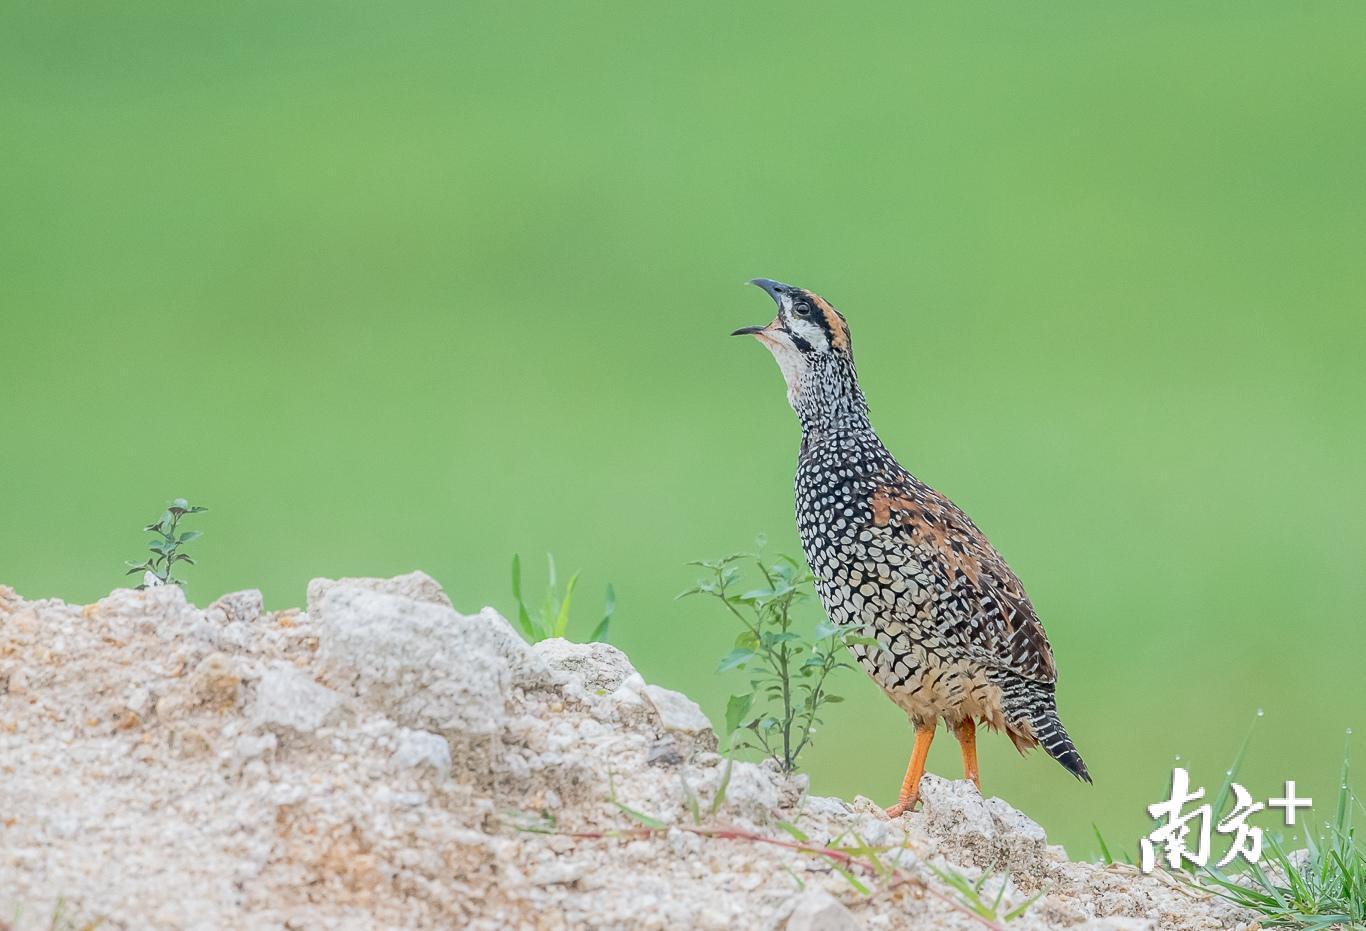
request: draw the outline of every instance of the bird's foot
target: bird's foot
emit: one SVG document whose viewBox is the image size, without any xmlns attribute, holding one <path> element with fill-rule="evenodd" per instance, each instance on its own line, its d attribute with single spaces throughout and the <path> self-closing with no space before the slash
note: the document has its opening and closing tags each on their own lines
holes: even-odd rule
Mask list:
<svg viewBox="0 0 1366 931">
<path fill-rule="evenodd" d="M 909 811 L 913 811 L 919 804 L 918 796 L 914 795 L 898 801 L 898 803 L 884 810 L 889 819 L 897 819 L 903 814 Z"/>
</svg>

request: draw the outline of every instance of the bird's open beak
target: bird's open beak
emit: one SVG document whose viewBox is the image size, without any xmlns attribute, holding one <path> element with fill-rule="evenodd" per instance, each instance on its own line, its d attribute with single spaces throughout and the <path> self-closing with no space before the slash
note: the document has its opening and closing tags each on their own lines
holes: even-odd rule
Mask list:
<svg viewBox="0 0 1366 931">
<path fill-rule="evenodd" d="M 769 294 L 781 309 L 783 303 L 783 295 L 790 293 L 793 289 L 789 286 L 769 279 L 755 278 L 746 283 L 759 287 Z M 779 321 L 776 317 L 775 320 L 766 325 L 758 325 L 743 327 L 733 331 L 732 336 L 745 335 L 756 335 L 775 328 L 779 325 Z"/>
</svg>

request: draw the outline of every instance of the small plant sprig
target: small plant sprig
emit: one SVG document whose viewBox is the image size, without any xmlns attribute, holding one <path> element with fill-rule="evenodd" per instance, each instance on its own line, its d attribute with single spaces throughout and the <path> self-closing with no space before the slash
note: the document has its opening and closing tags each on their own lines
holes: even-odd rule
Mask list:
<svg viewBox="0 0 1366 931">
<path fill-rule="evenodd" d="M 548 584 L 541 607 L 534 615 L 528 608 L 522 594 L 520 556 L 515 554 L 512 559 L 511 576 L 512 593 L 517 605 L 517 623 L 526 639 L 533 643 L 552 638 L 567 636 L 571 603 L 580 573 L 576 572 L 567 579 L 563 596 L 559 594 L 555 559 L 548 554 Z M 608 642 L 611 620 L 615 610 L 615 592 L 610 582 L 607 586 L 602 615 L 588 642 Z"/>
<path fill-rule="evenodd" d="M 178 523 L 186 515 L 204 512 L 207 508 L 200 506 L 191 506 L 184 498 L 176 498 L 157 521 L 144 527 L 144 531 L 157 535 L 147 546 L 152 555 L 140 564 L 128 563 L 127 575 L 142 574 L 144 581 L 136 587 L 141 590 L 151 585 L 184 585 L 183 580 L 173 577 L 172 571 L 176 563 L 183 562 L 194 565 L 194 560 L 187 554 L 180 552 L 180 547 L 202 536 L 202 532 L 193 530 L 178 532 Z"/>
<path fill-rule="evenodd" d="M 808 635 L 796 630 L 795 608 L 811 600 L 812 576 L 804 566 L 786 555 L 767 562 L 762 553 L 764 541 L 760 536 L 754 553 L 735 554 L 716 560 L 689 563 L 705 569 L 708 575 L 678 598 L 700 594 L 717 598 L 744 628 L 735 640 L 734 649 L 721 660 L 717 672 L 741 669 L 750 674 L 750 691 L 730 697 L 726 712 L 726 730 L 732 736 L 744 731 L 739 746 L 755 749 L 776 761 L 785 773 L 795 771 L 801 753 L 810 746 L 822 721 L 820 715 L 824 706 L 844 701 L 827 687 L 830 675 L 839 668 L 856 668 L 845 658 L 844 647 L 860 643 L 880 649 L 878 641 L 860 634 L 857 629 L 841 629 L 823 618 Z M 763 580 L 763 586 L 745 591 L 742 582 L 746 567 L 752 567 Z"/>
</svg>

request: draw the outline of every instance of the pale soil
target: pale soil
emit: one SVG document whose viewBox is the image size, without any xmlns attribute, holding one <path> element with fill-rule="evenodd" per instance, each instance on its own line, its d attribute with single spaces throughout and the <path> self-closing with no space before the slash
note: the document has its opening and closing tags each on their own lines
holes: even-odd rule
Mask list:
<svg viewBox="0 0 1366 931">
<path fill-rule="evenodd" d="M 964 929 L 982 926 L 914 885 L 921 880 L 943 889 L 924 864 L 951 865 L 974 877 L 987 870 L 1010 904 L 1043 893 L 1012 929 L 1247 929 L 1250 916 L 1136 871 L 1069 862 L 1034 823 L 1000 799 L 982 800 L 969 784 L 926 778 L 924 810 L 890 822 L 868 801 L 809 797 L 804 784 L 758 764 L 735 764 L 721 809 L 703 823 L 790 841 L 776 821 L 792 821 L 815 842 L 888 846 L 911 882 L 865 877 L 872 894 L 859 893 L 821 857 L 752 841 L 705 837 L 677 828 L 648 837 L 581 838 L 525 831 L 609 832 L 637 826 L 609 797 L 678 827 L 693 826 L 689 795 L 707 811 L 725 769 L 706 719 L 686 696 L 646 684 L 619 650 L 555 640 L 528 648 L 495 611 L 460 616 L 434 581 L 418 573 L 392 580 L 314 580 L 305 611 L 262 612 L 259 593 L 239 592 L 199 610 L 177 589 L 121 590 L 90 606 L 27 600 L 0 586 L 0 929 L 59 926 L 119 929 L 525 928 L 874 929 Z"/>
</svg>

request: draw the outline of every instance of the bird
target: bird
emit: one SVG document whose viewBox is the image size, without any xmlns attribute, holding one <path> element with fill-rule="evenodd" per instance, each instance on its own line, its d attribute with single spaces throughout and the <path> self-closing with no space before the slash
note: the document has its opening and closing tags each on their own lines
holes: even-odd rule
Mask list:
<svg viewBox="0 0 1366 931">
<path fill-rule="evenodd" d="M 869 408 L 857 377 L 847 321 L 831 304 L 811 291 L 760 277 L 749 282 L 767 292 L 778 308 L 770 324 L 738 328 L 732 335 L 752 335 L 773 354 L 786 384 L 788 400 L 801 425 L 801 442 L 795 481 L 796 528 L 823 607 L 834 625 L 863 634 L 848 641 L 858 663 L 906 715 L 914 731 L 914 745 L 896 803 L 885 810 L 892 819 L 916 808 L 930 744 L 941 720 L 959 741 L 965 778 L 982 791 L 975 743 L 978 726 L 1005 733 L 1022 754 L 1038 746 L 1080 780 L 1092 782 L 1086 765 L 1059 718 L 1056 702 L 1057 668 L 1043 626 L 1019 579 L 976 524 L 954 503 L 907 471 L 888 450 L 869 421 Z"/>
</svg>

